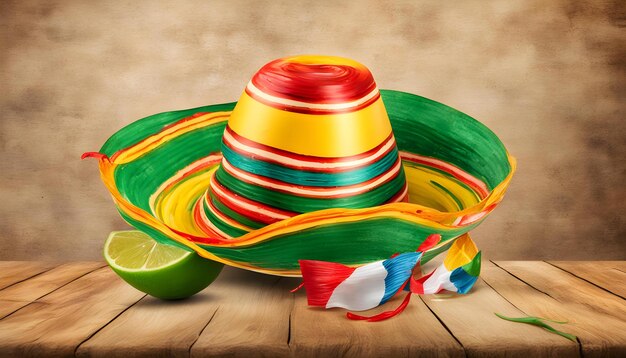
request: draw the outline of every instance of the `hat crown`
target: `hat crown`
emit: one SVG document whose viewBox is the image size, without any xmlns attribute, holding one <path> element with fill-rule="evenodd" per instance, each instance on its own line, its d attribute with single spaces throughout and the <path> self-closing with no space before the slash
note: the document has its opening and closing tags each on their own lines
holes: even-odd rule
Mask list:
<svg viewBox="0 0 626 358">
<path fill-rule="evenodd" d="M 407 200 L 406 181 L 389 120 L 377 87 L 370 71 L 360 63 L 345 58 L 328 56 L 295 56 L 272 61 L 261 68 L 252 78 L 230 116 L 222 141 L 223 161 L 211 179 L 211 188 L 205 202 L 206 225 L 209 233 L 224 237 L 236 237 L 261 226 L 283 220 L 301 213 L 333 208 L 367 208 L 387 203 Z"/>
<path fill-rule="evenodd" d="M 250 80 L 229 119 L 229 128 L 243 137 L 276 149 L 303 155 L 336 158 L 358 155 L 377 146 L 391 134 L 391 126 L 378 89 L 371 73 L 365 66 L 355 61 L 339 57 L 303 55 L 274 60 L 262 67 Z"/>
<path fill-rule="evenodd" d="M 355 61 L 341 57 L 329 56 L 320 56 L 302 55 L 274 60 L 265 65 L 252 77 L 249 86 L 268 95 L 287 100 L 314 104 L 319 103 L 346 103 L 357 101 L 373 92 L 377 92 L 376 84 L 370 71 L 363 65 Z"/>
</svg>

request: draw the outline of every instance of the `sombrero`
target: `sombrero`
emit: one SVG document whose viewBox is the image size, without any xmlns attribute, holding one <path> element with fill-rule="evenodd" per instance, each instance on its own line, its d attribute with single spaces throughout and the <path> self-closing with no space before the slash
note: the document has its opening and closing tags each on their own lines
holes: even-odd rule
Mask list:
<svg viewBox="0 0 626 358">
<path fill-rule="evenodd" d="M 467 264 L 477 256 L 476 247 L 466 234 L 482 222 L 502 199 L 515 168 L 515 162 L 496 135 L 480 122 L 443 104 L 409 93 L 378 89 L 370 71 L 359 63 L 345 58 L 322 56 L 296 56 L 273 61 L 264 66 L 252 77 L 239 101 L 153 115 L 130 124 L 110 137 L 98 152 L 85 153 L 85 157 L 98 157 L 102 180 L 111 194 L 121 216 L 131 225 L 159 241 L 196 251 L 202 257 L 240 268 L 279 276 L 301 276 L 300 260 L 328 261 L 352 267 L 387 259 L 396 253 L 413 252 L 420 247 L 424 248 L 423 263 L 450 249 L 454 257 L 446 256 L 449 271 Z M 434 235 L 438 238 L 432 245 L 422 245 Z"/>
</svg>

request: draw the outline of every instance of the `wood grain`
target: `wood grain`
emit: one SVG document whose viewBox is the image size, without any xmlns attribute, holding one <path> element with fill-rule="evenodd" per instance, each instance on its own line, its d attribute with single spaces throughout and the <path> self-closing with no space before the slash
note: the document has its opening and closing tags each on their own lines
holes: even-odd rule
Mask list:
<svg viewBox="0 0 626 358">
<path fill-rule="evenodd" d="M 622 320 L 626 320 L 626 301 L 619 297 L 603 289 L 582 280 L 569 273 L 562 270 L 545 262 L 539 261 L 496 261 L 493 263 L 502 268 L 535 288 L 548 294 L 560 302 L 581 304 L 589 307 L 598 312 L 617 317 Z"/>
<path fill-rule="evenodd" d="M 229 284 L 223 285 L 224 290 L 219 292 L 219 308 L 214 316 L 191 349 L 191 355 L 195 357 L 209 356 L 222 357 L 249 357 L 253 356 L 276 357 L 290 356 L 289 344 L 290 316 L 294 301 L 293 294 L 288 291 L 299 284 L 299 279 L 280 278 L 237 270 L 236 275 L 232 275 L 225 281 Z"/>
<path fill-rule="evenodd" d="M 35 276 L 56 266 L 60 263 L 48 262 L 24 261 L 0 261 L 0 289 L 3 289 L 9 286 L 29 278 Z"/>
<path fill-rule="evenodd" d="M 622 298 L 626 298 L 626 264 L 618 261 L 549 261 L 549 263 L 562 269 L 580 278 L 590 282 Z"/>
<path fill-rule="evenodd" d="M 620 356 L 626 356 L 626 335 L 615 334 L 615 332 L 626 332 L 626 322 L 610 315 L 596 311 L 588 306 L 577 303 L 571 303 L 561 302 L 549 295 L 552 290 L 547 291 L 547 294 L 538 290 L 522 281 L 524 277 L 517 278 L 486 260 L 483 264 L 481 278 L 501 295 L 527 315 L 540 317 L 569 322 L 568 324 L 562 324 L 548 323 L 556 329 L 576 335 L 582 347 L 582 352 L 585 357 Z"/>
<path fill-rule="evenodd" d="M 177 301 L 164 301 L 147 296 L 127 310 L 108 325 L 80 346 L 77 351 L 77 356 L 116 357 L 187 357 L 193 345 L 192 353 L 215 356 L 228 353 L 229 350 L 242 351 L 256 343 L 265 343 L 264 348 L 271 347 L 271 341 L 260 339 L 255 340 L 250 328 L 255 324 L 260 332 L 281 332 L 281 323 L 284 329 L 278 342 L 287 348 L 289 305 L 276 305 L 277 312 L 271 311 L 273 297 L 263 300 L 263 290 L 278 294 L 279 290 L 270 290 L 278 278 L 266 276 L 227 267 L 207 289 L 189 299 Z M 277 315 L 277 322 L 272 322 L 269 317 L 264 317 L 263 312 L 271 315 L 279 313 L 284 311 L 284 315 Z M 246 334 L 247 339 L 242 341 L 242 334 Z M 235 346 L 231 344 L 233 339 L 237 340 Z M 247 312 L 258 317 L 246 316 Z M 238 323 L 237 314 L 240 318 Z"/>
<path fill-rule="evenodd" d="M 0 320 L 6 317 L 12 313 L 29 304 L 29 302 L 13 301 L 0 301 Z"/>
<path fill-rule="evenodd" d="M 470 293 L 465 295 L 450 294 L 446 295 L 430 295 L 420 296 L 423 300 L 443 322 L 464 347 L 467 357 L 489 357 L 493 356 L 522 357 L 548 356 L 563 357 L 578 356 L 578 345 L 559 336 L 549 333 L 538 327 L 506 321 L 496 317 L 495 312 L 511 317 L 525 316 L 525 314 L 502 297 L 494 290 L 479 279 Z"/>
<path fill-rule="evenodd" d="M 144 296 L 144 294 L 136 290 L 117 277 L 107 266 L 92 272 L 39 299 L 0 321 L 0 352 L 6 356 L 62 356 L 73 355 L 76 348 L 82 342 Z"/>
<path fill-rule="evenodd" d="M 304 292 L 298 292 L 291 318 L 291 336 L 290 345 L 295 357 L 392 357 L 415 356 L 432 357 L 436 356 L 459 357 L 464 356 L 463 349 L 417 296 L 413 296 L 412 301 L 402 314 L 386 321 L 376 322 L 350 321 L 346 317 L 346 310 L 340 309 L 327 310 L 309 307 Z M 368 315 L 394 309 L 404 297 L 403 295 L 393 299 L 382 307 L 362 313 Z"/>
<path fill-rule="evenodd" d="M 10 286 L 0 291 L 0 319 L 33 301 L 53 291 L 79 277 L 98 268 L 102 267 L 106 264 L 102 262 L 76 262 L 63 264 L 52 269 Z"/>
<path fill-rule="evenodd" d="M 373 323 L 347 320 L 342 309 L 324 310 L 307 306 L 305 292 L 290 293 L 289 289 L 297 285 L 300 280 L 267 276 L 228 267 L 208 289 L 188 300 L 165 302 L 144 295 L 120 280 L 108 267 L 100 268 L 102 262 L 65 264 L 49 270 L 33 263 L 0 263 L 5 272 L 19 272 L 25 278 L 0 291 L 0 309 L 14 312 L 0 320 L 0 356 L 126 356 L 130 357 L 191 356 L 247 357 L 322 356 L 326 357 L 349 356 L 516 356 L 532 357 L 537 356 L 626 356 L 626 300 L 597 286 L 608 285 L 615 288 L 614 274 L 594 276 L 588 270 L 601 266 L 619 270 L 623 262 L 588 263 L 498 262 L 484 261 L 481 279 L 469 295 L 438 295 L 414 296 L 405 313 L 386 321 Z M 514 317 L 536 316 L 569 321 L 566 325 L 551 324 L 556 328 L 578 336 L 578 344 L 534 326 L 505 321 L 495 316 L 494 312 Z M 384 306 L 366 313 L 371 314 L 395 308 L 403 297 L 399 296 Z M 24 273 L 24 267 L 33 267 L 37 274 Z"/>
</svg>

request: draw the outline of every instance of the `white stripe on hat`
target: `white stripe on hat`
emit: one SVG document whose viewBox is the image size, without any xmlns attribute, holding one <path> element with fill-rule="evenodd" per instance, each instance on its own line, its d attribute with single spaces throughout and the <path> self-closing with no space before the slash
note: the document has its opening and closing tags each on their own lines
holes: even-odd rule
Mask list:
<svg viewBox="0 0 626 358">
<path fill-rule="evenodd" d="M 340 307 L 351 310 L 360 311 L 370 309 L 379 305 L 385 293 L 385 279 L 387 275 L 387 271 L 384 267 L 381 260 L 356 268 L 350 276 L 336 287 L 326 305 L 326 308 Z"/>
<path fill-rule="evenodd" d="M 260 90 L 250 81 L 247 86 L 247 89 L 255 95 L 267 101 L 287 106 L 304 108 L 328 110 L 338 110 L 356 107 L 368 101 L 376 96 L 379 92 L 378 87 L 375 87 L 371 92 L 359 99 L 349 102 L 327 104 L 329 103 L 314 103 L 298 101 L 273 96 Z"/>
</svg>

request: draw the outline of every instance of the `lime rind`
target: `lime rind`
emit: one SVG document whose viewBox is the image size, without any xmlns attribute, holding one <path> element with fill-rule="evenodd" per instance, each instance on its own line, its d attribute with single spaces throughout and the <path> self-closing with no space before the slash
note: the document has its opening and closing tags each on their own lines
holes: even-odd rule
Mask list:
<svg viewBox="0 0 626 358">
<path fill-rule="evenodd" d="M 158 242 L 148 235 L 139 231 L 119 231 L 111 233 L 105 243 L 104 256 L 110 267 L 119 277 L 138 290 L 160 299 L 173 300 L 187 298 L 201 291 L 215 280 L 223 268 L 223 264 L 203 258 L 194 252 L 170 245 Z"/>
</svg>

